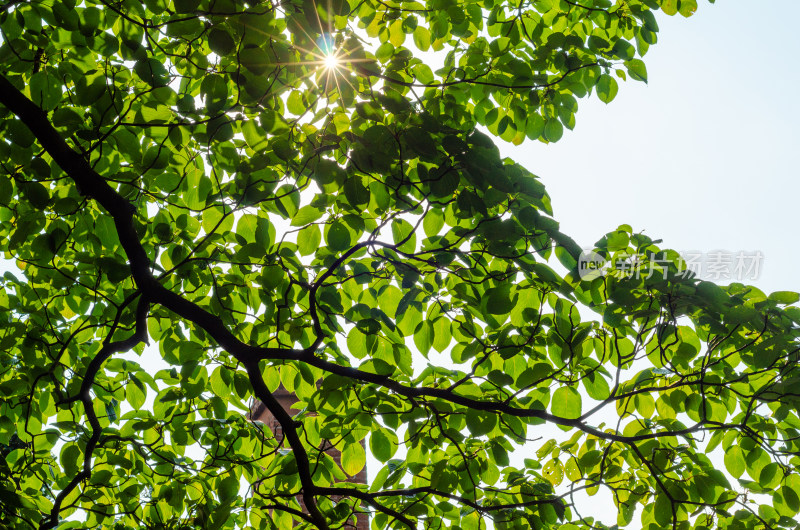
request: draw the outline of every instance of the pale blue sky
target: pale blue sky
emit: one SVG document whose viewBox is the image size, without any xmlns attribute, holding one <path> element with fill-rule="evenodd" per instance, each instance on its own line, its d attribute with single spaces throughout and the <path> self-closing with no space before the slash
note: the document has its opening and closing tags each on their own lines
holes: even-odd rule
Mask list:
<svg viewBox="0 0 800 530">
<path fill-rule="evenodd" d="M 616 100 L 606 106 L 595 98 L 581 100 L 575 130 L 567 133 L 556 145 L 528 142 L 518 147 L 504 143 L 503 152 L 539 175 L 550 193 L 561 229 L 586 247 L 624 222 L 679 251 L 763 251 L 762 274 L 753 284 L 768 292 L 776 290 L 800 290 L 796 229 L 800 184 L 798 162 L 800 155 L 800 104 L 795 94 L 800 81 L 798 66 L 800 47 L 795 28 L 800 16 L 800 0 L 720 0 L 716 5 L 702 3 L 693 18 L 659 16 L 659 42 L 645 55 L 650 85 L 630 81 L 621 84 Z"/>
</svg>

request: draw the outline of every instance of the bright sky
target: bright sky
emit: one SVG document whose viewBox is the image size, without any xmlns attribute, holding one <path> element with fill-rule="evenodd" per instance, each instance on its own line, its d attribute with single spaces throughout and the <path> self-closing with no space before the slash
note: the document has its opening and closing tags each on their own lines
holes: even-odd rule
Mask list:
<svg viewBox="0 0 800 530">
<path fill-rule="evenodd" d="M 541 177 L 552 198 L 556 217 L 565 232 L 586 248 L 623 222 L 678 251 L 760 251 L 764 254 L 760 279 L 746 282 L 767 291 L 800 289 L 795 215 L 800 197 L 799 147 L 800 101 L 793 95 L 800 80 L 796 66 L 800 48 L 795 22 L 800 19 L 800 3 L 796 0 L 721 0 L 713 6 L 703 2 L 692 18 L 660 16 L 659 42 L 645 55 L 650 85 L 631 81 L 622 84 L 615 100 L 607 106 L 595 98 L 580 100 L 576 128 L 552 146 L 529 141 L 518 147 L 503 143 L 502 151 Z"/>
<path fill-rule="evenodd" d="M 580 100 L 576 127 L 555 144 L 525 141 L 520 147 L 500 142 L 501 151 L 540 176 L 552 199 L 555 216 L 564 232 L 586 248 L 622 223 L 655 239 L 664 239 L 660 246 L 684 252 L 762 252 L 760 277 L 745 281 L 767 291 L 800 290 L 795 214 L 800 196 L 800 132 L 800 102 L 791 95 L 800 78 L 795 66 L 800 49 L 794 25 L 800 18 L 800 3 L 796 0 L 722 0 L 713 6 L 703 2 L 692 18 L 659 16 L 659 41 L 645 56 L 650 84 L 622 82 L 616 99 L 607 106 L 595 98 Z M 575 496 L 582 515 L 593 515 L 609 525 L 617 519 L 610 496 L 602 490 L 597 497 Z M 554 428 L 541 433 L 546 439 L 557 434 Z"/>
</svg>

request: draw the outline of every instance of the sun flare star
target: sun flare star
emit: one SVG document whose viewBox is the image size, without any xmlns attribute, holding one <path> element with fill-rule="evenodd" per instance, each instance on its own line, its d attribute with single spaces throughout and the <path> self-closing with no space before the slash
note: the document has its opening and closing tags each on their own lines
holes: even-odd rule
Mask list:
<svg viewBox="0 0 800 530">
<path fill-rule="evenodd" d="M 340 61 L 338 57 L 334 54 L 329 54 L 324 59 L 324 65 L 326 69 L 330 70 L 334 70 L 340 66 Z"/>
</svg>

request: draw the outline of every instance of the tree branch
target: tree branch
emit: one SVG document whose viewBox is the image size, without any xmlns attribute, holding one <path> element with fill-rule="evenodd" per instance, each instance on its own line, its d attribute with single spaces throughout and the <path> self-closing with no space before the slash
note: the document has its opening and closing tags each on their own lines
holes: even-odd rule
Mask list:
<svg viewBox="0 0 800 530">
<path fill-rule="evenodd" d="M 56 527 L 59 522 L 59 516 L 63 502 L 80 483 L 90 478 L 92 473 L 91 464 L 93 453 L 101 437 L 103 429 L 94 410 L 90 389 L 99 370 L 104 362 L 114 353 L 127 350 L 146 340 L 147 335 L 146 326 L 146 320 L 149 308 L 149 303 L 143 296 L 139 302 L 136 312 L 136 327 L 134 333 L 129 338 L 115 342 L 110 342 L 110 338 L 113 333 L 113 327 L 110 332 L 105 344 L 89 364 L 80 389 L 77 395 L 63 402 L 68 403 L 79 400 L 82 404 L 92 430 L 90 437 L 85 446 L 82 470 L 56 495 L 50 514 L 41 522 L 40 530 L 48 530 Z"/>
<path fill-rule="evenodd" d="M 44 149 L 76 184 L 80 193 L 96 200 L 112 217 L 122 246 L 128 258 L 132 275 L 139 289 L 153 302 L 161 305 L 205 330 L 223 348 L 243 363 L 260 358 L 287 359 L 297 359 L 307 351 L 281 348 L 263 348 L 248 345 L 235 337 L 219 318 L 161 285 L 152 273 L 150 262 L 134 228 L 133 217 L 136 213 L 133 205 L 113 189 L 102 176 L 97 173 L 83 156 L 71 148 L 49 121 L 45 112 L 25 96 L 5 76 L 0 76 L 0 102 L 18 117 L 32 132 Z"/>
<path fill-rule="evenodd" d="M 329 530 L 328 524 L 317 506 L 315 497 L 316 489 L 310 469 L 310 463 L 308 455 L 297 432 L 294 420 L 274 397 L 265 384 L 257 362 L 246 364 L 247 372 L 256 397 L 261 400 L 270 412 L 280 424 L 285 438 L 292 450 L 298 469 L 298 473 L 302 486 L 302 495 L 305 506 L 316 526 L 324 530 Z"/>
</svg>

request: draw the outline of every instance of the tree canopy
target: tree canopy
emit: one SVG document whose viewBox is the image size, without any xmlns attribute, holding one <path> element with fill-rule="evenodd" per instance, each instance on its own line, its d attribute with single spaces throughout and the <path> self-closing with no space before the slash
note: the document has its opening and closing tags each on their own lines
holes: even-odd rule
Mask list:
<svg viewBox="0 0 800 530">
<path fill-rule="evenodd" d="M 574 125 L 579 98 L 614 99 L 621 79 L 648 80 L 642 57 L 657 38 L 656 12 L 691 16 L 696 0 L 143 0 L 10 0 L 0 8 L 0 251 L 16 264 L 0 279 L 0 519 L 7 528 L 341 528 L 357 513 L 370 513 L 372 528 L 534 529 L 643 528 L 795 528 L 800 499 L 798 394 L 800 315 L 795 292 L 766 293 L 738 283 L 720 287 L 685 273 L 679 254 L 624 225 L 597 241 L 594 255 L 611 262 L 636 261 L 649 274 L 581 273 L 581 247 L 558 229 L 544 185 L 527 169 L 501 156 L 494 142 L 556 141 Z M 252 400 L 260 400 L 282 425 L 282 437 L 247 417 Z M 616 520 L 598 519 L 589 495 L 613 501 Z M 281 385 L 301 400 L 287 413 L 272 395 Z M 362 470 L 370 454 L 370 484 L 342 482 Z M 340 465 L 322 449 L 324 440 L 342 452 Z M 148 356 L 159 357 L 167 368 L 154 370 Z"/>
</svg>

